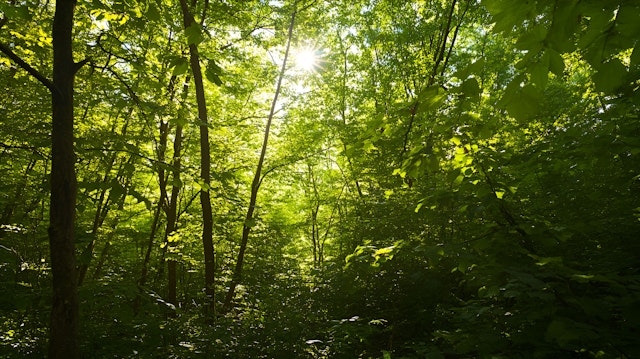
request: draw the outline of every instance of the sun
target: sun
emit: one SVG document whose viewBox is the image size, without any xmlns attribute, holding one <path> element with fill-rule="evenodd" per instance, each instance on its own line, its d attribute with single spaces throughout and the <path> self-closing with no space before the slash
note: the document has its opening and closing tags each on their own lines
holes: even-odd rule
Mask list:
<svg viewBox="0 0 640 359">
<path fill-rule="evenodd" d="M 319 65 L 319 50 L 312 47 L 306 47 L 300 49 L 296 51 L 295 58 L 296 68 L 300 70 L 305 72 L 309 72 L 315 70 Z"/>
</svg>

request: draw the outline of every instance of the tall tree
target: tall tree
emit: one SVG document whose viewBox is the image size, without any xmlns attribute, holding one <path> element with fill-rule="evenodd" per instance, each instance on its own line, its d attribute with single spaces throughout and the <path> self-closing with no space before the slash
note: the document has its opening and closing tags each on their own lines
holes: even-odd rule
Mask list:
<svg viewBox="0 0 640 359">
<path fill-rule="evenodd" d="M 210 304 L 210 308 L 215 309 L 215 290 L 214 286 L 215 278 L 215 254 L 213 240 L 213 220 L 210 191 L 211 175 L 211 165 L 210 150 L 207 107 L 204 88 L 202 72 L 200 64 L 200 58 L 198 50 L 198 42 L 192 37 L 188 38 L 189 43 L 190 65 L 196 90 L 196 97 L 197 103 L 200 134 L 200 175 L 201 185 L 200 198 L 202 214 L 202 239 L 205 262 L 205 291 Z M 187 3 L 186 0 L 180 0 L 180 4 L 182 12 L 185 31 L 194 31 L 199 32 L 199 24 L 196 23 Z"/>
<path fill-rule="evenodd" d="M 249 203 L 243 224 L 242 236 L 235 268 L 231 282 L 225 298 L 223 306 L 224 310 L 230 310 L 235 293 L 236 288 L 242 279 L 242 273 L 245 253 L 250 233 L 255 221 L 254 214 L 258 193 L 263 179 L 262 170 L 267 150 L 271 125 L 276 109 L 277 102 L 279 97 L 287 64 L 297 10 L 294 3 L 294 8 L 292 12 L 287 34 L 287 42 L 283 59 L 270 109 L 265 128 L 261 150 L 256 169 L 251 186 L 250 199 Z"/>
<path fill-rule="evenodd" d="M 52 131 L 51 201 L 50 206 L 50 220 L 49 235 L 53 281 L 53 301 L 51 321 L 49 352 L 49 358 L 79 358 L 79 302 L 78 297 L 74 238 L 76 194 L 77 190 L 75 167 L 74 138 L 74 118 L 73 87 L 75 74 L 81 65 L 73 61 L 72 34 L 75 0 L 57 0 L 53 26 L 53 51 Z"/>
<path fill-rule="evenodd" d="M 49 238 L 53 284 L 53 296 L 50 327 L 49 358 L 79 358 L 79 302 L 77 290 L 77 280 L 74 235 L 75 225 L 75 211 L 77 187 L 75 168 L 74 135 L 74 104 L 73 99 L 75 74 L 87 60 L 77 63 L 73 60 L 73 39 L 72 34 L 76 0 L 57 0 L 52 30 L 53 48 L 53 77 L 52 81 L 47 78 L 20 58 L 6 44 L 0 44 L 0 50 L 6 54 L 47 87 L 51 92 L 52 98 L 51 165 L 51 190 L 49 220 Z"/>
</svg>

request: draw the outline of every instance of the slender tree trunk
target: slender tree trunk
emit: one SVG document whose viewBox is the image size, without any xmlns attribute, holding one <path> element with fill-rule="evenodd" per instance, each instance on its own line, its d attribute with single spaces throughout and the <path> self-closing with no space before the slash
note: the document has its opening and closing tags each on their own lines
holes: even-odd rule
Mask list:
<svg viewBox="0 0 640 359">
<path fill-rule="evenodd" d="M 315 175 L 313 170 L 313 166 L 309 164 L 308 165 L 309 180 L 312 186 L 312 196 L 311 219 L 311 235 L 313 250 L 314 265 L 318 268 L 320 263 L 319 258 L 319 248 L 320 250 L 319 242 L 320 238 L 319 236 L 319 232 L 318 215 L 320 207 L 320 199 Z"/>
<path fill-rule="evenodd" d="M 129 165 L 133 165 L 135 158 L 132 154 L 126 162 L 121 163 L 116 178 L 119 182 L 124 181 L 123 187 L 125 192 L 119 197 L 117 204 L 116 214 L 112 222 L 111 229 L 106 239 L 105 244 L 101 252 L 97 263 L 96 264 L 92 278 L 94 280 L 98 280 L 107 257 L 108 252 L 111 246 L 111 242 L 116 232 L 117 227 L 120 222 L 120 216 L 123 211 L 129 189 L 131 185 L 133 173 L 124 169 Z M 98 227 L 94 227 L 96 231 L 103 223 L 106 218 L 107 211 L 105 210 L 101 220 L 98 225 Z M 80 276 L 79 285 L 82 285 L 83 274 L 79 272 Z M 87 268 L 86 267 L 84 275 L 86 275 Z"/>
<path fill-rule="evenodd" d="M 311 218 L 312 224 L 311 231 L 313 250 L 314 265 L 319 268 L 319 239 L 318 234 L 319 232 L 317 218 L 320 206 L 317 202 L 312 209 Z"/>
<path fill-rule="evenodd" d="M 98 230 L 104 221 L 108 212 L 109 201 L 109 197 L 107 197 L 107 190 L 105 187 L 101 192 L 97 202 L 97 206 L 93 221 L 91 233 L 92 237 L 89 243 L 81 256 L 81 262 L 84 256 L 84 263 L 81 263 L 78 268 L 78 286 L 81 286 L 84 280 L 86 274 L 89 267 L 89 263 L 92 258 L 97 234 L 98 234 Z M 109 174 L 115 161 L 116 154 L 113 154 L 102 181 L 105 183 L 109 180 Z"/>
<path fill-rule="evenodd" d="M 172 188 L 170 197 L 167 199 L 166 187 L 169 176 L 165 177 L 163 169 L 160 173 L 160 177 L 161 190 L 163 202 L 167 205 L 163 206 L 167 220 L 164 239 L 166 244 L 165 251 L 171 251 L 176 244 L 168 241 L 170 235 L 177 230 L 178 210 L 178 200 L 181 188 L 181 164 L 183 132 L 183 126 L 178 124 L 176 128 L 175 136 L 173 142 L 173 149 L 171 175 Z M 173 305 L 177 305 L 177 261 L 170 257 L 167 261 L 167 301 Z M 164 160 L 167 144 L 168 135 L 170 128 L 168 122 L 164 122 L 161 126 L 161 158 Z M 169 84 L 170 99 L 172 99 L 175 93 L 173 89 L 177 77 L 173 76 Z M 189 76 L 187 76 L 183 90 L 182 96 L 183 100 L 187 97 Z"/>
<path fill-rule="evenodd" d="M 251 188 L 250 200 L 243 226 L 242 237 L 235 268 L 231 282 L 223 304 L 224 311 L 228 311 L 231 307 L 235 292 L 237 286 L 242 279 L 242 273 L 244 257 L 253 220 L 254 211 L 256 204 L 257 196 L 261 183 L 262 169 L 268 145 L 270 129 L 281 87 L 286 67 L 296 15 L 296 8 L 292 13 L 287 38 L 287 43 L 283 61 L 271 106 L 265 129 L 262 148 Z"/>
<path fill-rule="evenodd" d="M 152 251 L 154 239 L 159 226 L 160 215 L 162 211 L 161 205 L 159 202 L 155 210 L 150 232 L 145 253 L 145 256 L 142 263 L 142 267 L 140 277 L 138 280 L 138 287 L 139 291 L 134 301 L 133 306 L 134 313 L 138 314 L 142 298 L 143 289 L 146 284 L 147 279 L 148 275 L 148 269 Z"/>
<path fill-rule="evenodd" d="M 181 187 L 180 184 L 181 163 L 182 135 L 182 126 L 178 125 L 176 129 L 172 165 L 172 189 L 166 213 L 167 220 L 166 233 L 166 240 L 177 228 L 177 215 L 178 199 Z M 168 294 L 167 301 L 172 304 L 177 305 L 177 264 L 176 260 L 170 258 L 167 263 L 168 277 Z M 170 251 L 176 244 L 172 242 L 168 242 L 167 245 Z"/>
<path fill-rule="evenodd" d="M 92 278 L 94 281 L 98 279 L 102 273 L 102 270 L 108 254 L 112 242 L 110 241 L 112 240 L 115 233 L 115 231 L 110 233 L 100 254 L 100 256 L 94 270 Z"/>
<path fill-rule="evenodd" d="M 446 21 L 447 21 L 442 31 L 441 38 L 442 39 L 439 45 L 434 54 L 435 63 L 433 66 L 432 73 L 429 80 L 428 85 L 429 86 L 435 82 L 439 67 L 440 63 L 444 60 L 448 38 L 450 31 L 454 12 L 457 4 L 457 0 L 453 0 L 451 4 L 449 13 Z"/>
<path fill-rule="evenodd" d="M 27 183 L 29 178 L 29 174 L 36 164 L 36 160 L 32 159 L 29 162 L 25 170 L 22 178 L 16 186 L 15 192 L 12 199 L 8 203 L 5 207 L 0 218 L 0 224 L 10 224 L 13 216 L 15 209 L 22 200 L 23 194 L 26 187 L 27 189 Z M 0 228 L 0 239 L 4 234 L 4 230 Z"/>
<path fill-rule="evenodd" d="M 49 350 L 49 358 L 59 358 L 70 359 L 79 357 L 79 342 L 78 338 L 79 318 L 79 307 L 74 240 L 75 210 L 77 187 L 75 170 L 73 96 L 74 77 L 79 65 L 74 62 L 72 51 L 72 31 L 75 0 L 57 0 L 52 32 L 53 40 L 53 81 L 52 102 L 52 154 L 50 216 L 49 237 L 51 257 L 51 266 L 53 281 L 53 300 L 51 318 Z"/>
<path fill-rule="evenodd" d="M 84 250 L 81 256 L 84 261 L 78 266 L 78 286 L 82 286 L 90 264 L 93 259 L 93 255 L 96 244 L 97 235 L 99 230 L 102 226 L 108 215 L 111 203 L 115 199 L 110 193 L 111 189 L 103 188 L 100 193 L 98 200 L 91 231 L 92 238 Z M 109 160 L 102 179 L 102 183 L 107 183 L 112 180 L 111 176 L 111 172 L 117 161 L 118 156 L 116 152 L 113 152 Z M 128 161 L 120 163 L 115 180 L 118 181 L 123 177 L 125 163 L 131 163 L 134 159 L 133 155 L 129 157 Z M 126 198 L 126 190 L 131 182 L 130 176 L 126 181 L 127 185 L 124 186 L 125 191 L 118 200 L 119 202 L 118 207 L 121 209 Z M 132 111 L 130 111 L 126 121 L 120 132 L 122 136 L 126 135 L 129 123 L 129 119 Z M 116 133 L 115 123 L 111 130 L 112 135 Z"/>
<path fill-rule="evenodd" d="M 197 45 L 191 42 L 189 46 L 190 60 L 190 64 L 194 80 L 198 110 L 198 115 L 200 122 L 200 149 L 201 161 L 200 165 L 201 171 L 200 175 L 202 183 L 202 188 L 200 192 L 200 200 L 201 204 L 203 225 L 202 230 L 202 237 L 205 266 L 205 292 L 209 300 L 210 307 L 215 313 L 215 290 L 214 286 L 215 278 L 215 251 L 213 243 L 213 220 L 210 195 L 211 168 L 210 157 L 210 150 L 208 130 L 208 118 L 202 73 L 200 65 L 200 59 Z M 181 9 L 183 14 L 184 26 L 186 29 L 195 24 L 195 21 L 185 0 L 180 0 Z"/>
<path fill-rule="evenodd" d="M 347 84 L 348 72 L 348 61 L 347 50 L 344 45 L 340 36 L 338 36 L 339 42 L 340 42 L 341 54 L 343 58 L 343 69 L 340 94 L 340 106 L 339 111 L 343 126 L 342 130 L 346 130 L 348 124 L 347 121 L 347 101 L 346 96 L 348 92 Z M 355 185 L 359 199 L 363 200 L 364 196 L 358 179 L 357 179 L 351 157 L 347 155 L 347 142 L 342 134 L 340 134 L 339 139 L 343 146 L 343 150 L 349 167 L 350 175 Z"/>
</svg>

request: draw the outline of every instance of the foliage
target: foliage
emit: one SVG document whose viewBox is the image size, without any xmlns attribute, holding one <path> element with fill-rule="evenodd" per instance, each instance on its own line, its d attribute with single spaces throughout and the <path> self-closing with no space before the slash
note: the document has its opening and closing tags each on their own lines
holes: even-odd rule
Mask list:
<svg viewBox="0 0 640 359">
<path fill-rule="evenodd" d="M 637 2 L 536 0 L 515 4 L 506 0 L 394 1 L 192 1 L 195 22 L 185 29 L 177 3 L 141 0 L 78 3 L 74 29 L 75 58 L 90 61 L 76 74 L 75 101 L 78 196 L 75 245 L 81 274 L 81 351 L 84 357 L 156 358 L 215 357 L 244 358 L 640 358 L 637 340 L 640 317 L 639 227 L 640 213 L 639 23 Z M 52 283 L 47 237 L 51 159 L 49 139 L 51 116 L 47 90 L 12 58 L 1 56 L 0 65 L 0 172 L 0 347 L 0 358 L 46 356 Z M 45 2 L 31 1 L 0 4 L 0 44 L 45 75 L 50 73 L 52 6 Z M 252 183 L 294 7 L 297 12 L 291 39 L 291 57 L 302 47 L 320 56 L 307 70 L 285 63 L 282 91 L 274 113 L 257 195 Z M 211 194 L 216 298 L 224 298 L 232 281 L 239 281 L 227 311 L 220 299 L 210 308 L 206 291 L 201 207 L 195 204 L 202 190 Z M 203 70 L 208 120 L 199 120 L 195 90 L 190 88 L 188 45 L 197 45 Z M 206 126 L 211 152 L 210 182 L 202 181 L 199 133 Z M 242 279 L 233 278 L 245 227 L 249 228 Z M 173 301 L 168 288 L 169 262 L 175 264 L 177 294 Z"/>
</svg>

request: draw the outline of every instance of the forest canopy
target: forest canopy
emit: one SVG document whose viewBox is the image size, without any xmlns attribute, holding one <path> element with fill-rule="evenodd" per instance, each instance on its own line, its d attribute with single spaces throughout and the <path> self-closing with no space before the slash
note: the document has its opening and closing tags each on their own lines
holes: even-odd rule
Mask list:
<svg viewBox="0 0 640 359">
<path fill-rule="evenodd" d="M 44 357 L 55 358 L 632 358 L 640 357 L 640 80 L 640 2 L 633 0 L 480 0 L 333 0 L 139 0 L 79 1 L 8 0 L 0 3 L 0 328 L 0 358 Z"/>
</svg>

